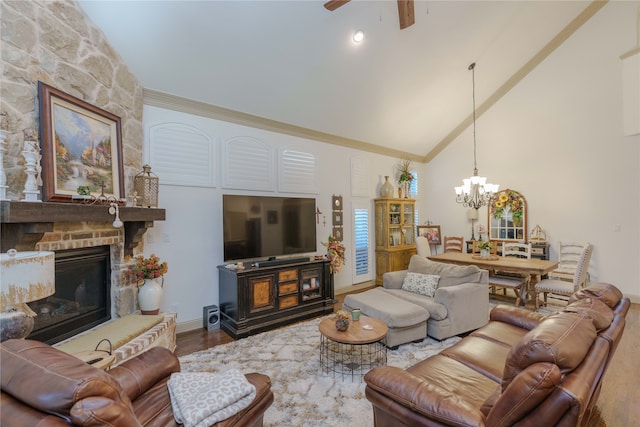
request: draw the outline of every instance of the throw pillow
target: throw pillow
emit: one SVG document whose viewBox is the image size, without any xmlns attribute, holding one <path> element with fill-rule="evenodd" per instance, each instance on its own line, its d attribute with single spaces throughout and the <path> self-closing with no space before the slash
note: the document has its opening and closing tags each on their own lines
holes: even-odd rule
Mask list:
<svg viewBox="0 0 640 427">
<path fill-rule="evenodd" d="M 402 289 L 406 291 L 415 293 L 430 297 L 433 297 L 438 286 L 439 276 L 416 273 L 411 272 L 407 272 L 403 282 Z"/>
</svg>

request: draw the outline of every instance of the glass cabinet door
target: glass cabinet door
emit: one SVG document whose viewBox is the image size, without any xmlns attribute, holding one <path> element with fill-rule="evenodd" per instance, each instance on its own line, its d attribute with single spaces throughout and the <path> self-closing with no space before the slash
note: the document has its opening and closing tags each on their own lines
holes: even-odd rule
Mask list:
<svg viewBox="0 0 640 427">
<path fill-rule="evenodd" d="M 399 203 L 389 203 L 389 247 L 395 247 L 403 245 L 402 238 L 402 205 Z"/>
<path fill-rule="evenodd" d="M 415 226 L 414 203 L 404 203 L 403 206 L 403 227 L 402 233 L 404 237 L 404 245 L 411 245 L 415 244 L 415 237 L 416 233 Z"/>
<path fill-rule="evenodd" d="M 302 300 L 305 301 L 312 299 L 318 298 L 322 297 L 323 290 L 322 289 L 321 277 L 322 277 L 320 269 L 304 269 L 301 274 L 302 280 L 301 279 L 302 291 Z"/>
</svg>

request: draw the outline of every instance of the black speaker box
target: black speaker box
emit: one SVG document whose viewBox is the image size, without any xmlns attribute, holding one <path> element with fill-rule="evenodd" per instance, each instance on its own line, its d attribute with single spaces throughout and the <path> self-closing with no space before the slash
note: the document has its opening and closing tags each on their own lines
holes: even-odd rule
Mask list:
<svg viewBox="0 0 640 427">
<path fill-rule="evenodd" d="M 203 328 L 204 328 L 210 331 L 216 329 L 220 329 L 220 313 L 218 305 L 211 305 L 203 307 Z"/>
</svg>

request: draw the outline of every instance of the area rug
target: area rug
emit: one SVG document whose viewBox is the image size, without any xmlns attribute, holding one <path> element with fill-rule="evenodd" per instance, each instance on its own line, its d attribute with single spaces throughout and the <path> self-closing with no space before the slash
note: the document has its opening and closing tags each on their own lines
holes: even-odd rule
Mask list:
<svg viewBox="0 0 640 427">
<path fill-rule="evenodd" d="M 265 413 L 264 426 L 300 427 L 325 426 L 339 427 L 373 426 L 373 413 L 371 404 L 364 396 L 365 382 L 331 376 L 321 371 L 319 356 L 320 336 L 318 325 L 325 317 L 320 317 L 194 353 L 180 358 L 182 372 L 222 372 L 235 368 L 245 373 L 260 372 L 271 377 L 274 403 Z M 388 350 L 388 365 L 406 368 L 437 353 L 461 340 L 459 336 L 440 341 L 428 337 L 421 342 L 402 345 L 396 350 Z M 547 315 L 562 309 L 562 305 L 549 305 L 540 308 L 539 312 Z M 507 302 L 490 298 L 490 307 L 500 304 L 513 305 Z"/>
<path fill-rule="evenodd" d="M 320 334 L 317 326 L 325 316 L 279 329 L 263 333 L 181 357 L 180 361 L 183 372 L 221 372 L 235 368 L 245 373 L 260 372 L 271 377 L 274 403 L 265 413 L 264 426 L 306 427 L 311 426 L 373 426 L 373 415 L 371 403 L 364 396 L 365 383 L 356 380 L 336 378 L 321 371 L 319 357 Z M 458 336 L 441 341 L 428 338 L 421 342 L 402 345 L 396 350 L 388 350 L 388 365 L 406 368 L 460 341 Z"/>
</svg>

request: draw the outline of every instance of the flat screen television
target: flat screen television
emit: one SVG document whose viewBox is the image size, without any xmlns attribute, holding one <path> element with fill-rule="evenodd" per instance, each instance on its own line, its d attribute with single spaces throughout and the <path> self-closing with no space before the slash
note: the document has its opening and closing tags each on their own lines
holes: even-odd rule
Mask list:
<svg viewBox="0 0 640 427">
<path fill-rule="evenodd" d="M 316 202 L 314 198 L 273 197 L 269 196 L 231 195 L 223 195 L 223 224 L 224 246 L 224 261 L 245 260 L 267 258 L 274 258 L 280 256 L 317 252 L 316 231 Z"/>
</svg>

